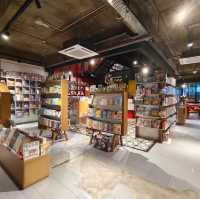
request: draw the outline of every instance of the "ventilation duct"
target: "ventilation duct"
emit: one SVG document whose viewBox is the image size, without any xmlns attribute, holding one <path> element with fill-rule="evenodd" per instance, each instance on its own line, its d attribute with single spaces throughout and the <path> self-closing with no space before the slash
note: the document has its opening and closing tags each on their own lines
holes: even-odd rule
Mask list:
<svg viewBox="0 0 200 199">
<path fill-rule="evenodd" d="M 107 1 L 117 12 L 122 18 L 127 26 L 128 26 L 131 31 L 137 34 L 142 35 L 147 33 L 147 32 L 143 26 L 138 20 L 132 12 L 128 7 L 123 0 L 107 0 Z"/>
</svg>

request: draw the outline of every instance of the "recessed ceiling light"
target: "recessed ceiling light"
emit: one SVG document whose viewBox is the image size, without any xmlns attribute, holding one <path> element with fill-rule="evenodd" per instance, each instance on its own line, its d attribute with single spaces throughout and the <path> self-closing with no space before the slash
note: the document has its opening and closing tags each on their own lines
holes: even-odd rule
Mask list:
<svg viewBox="0 0 200 199">
<path fill-rule="evenodd" d="M 184 84 L 186 83 L 182 84 L 182 88 L 186 88 L 186 84 Z"/>
<path fill-rule="evenodd" d="M 147 67 L 143 67 L 142 69 L 142 73 L 145 75 L 149 73 L 149 68 Z"/>
<path fill-rule="evenodd" d="M 197 70 L 195 70 L 194 69 L 193 74 L 197 74 Z"/>
<path fill-rule="evenodd" d="M 107 0 L 108 2 L 108 3 L 112 5 L 113 4 L 113 0 Z"/>
<path fill-rule="evenodd" d="M 91 59 L 90 61 L 90 65 L 95 65 L 96 62 L 95 59 Z"/>
<path fill-rule="evenodd" d="M 5 40 L 9 40 L 10 38 L 10 34 L 7 32 L 3 32 L 2 34 L 1 32 L 1 37 Z"/>
<path fill-rule="evenodd" d="M 135 59 L 133 62 L 134 65 L 137 65 L 138 63 L 137 59 L 136 61 Z"/>
<path fill-rule="evenodd" d="M 73 74 L 72 71 L 69 71 L 68 74 L 71 75 Z"/>
<path fill-rule="evenodd" d="M 187 44 L 187 47 L 190 48 L 193 46 L 193 42 L 191 42 Z"/>
</svg>

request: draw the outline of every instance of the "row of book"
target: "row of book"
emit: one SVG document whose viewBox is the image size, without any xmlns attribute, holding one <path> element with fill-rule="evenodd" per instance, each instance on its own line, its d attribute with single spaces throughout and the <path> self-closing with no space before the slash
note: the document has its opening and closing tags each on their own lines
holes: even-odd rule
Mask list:
<svg viewBox="0 0 200 199">
<path fill-rule="evenodd" d="M 42 104 L 45 104 L 56 105 L 60 106 L 61 104 L 61 99 L 59 98 L 43 98 L 42 100 Z"/>
<path fill-rule="evenodd" d="M 144 107 L 140 106 L 137 108 L 136 115 L 150 116 L 154 117 L 158 117 L 165 118 L 171 115 L 176 113 L 176 107 L 174 106 L 169 107 L 161 110 L 158 106 L 158 108 Z"/>
<path fill-rule="evenodd" d="M 137 73 L 135 79 L 136 77 L 136 81 L 139 83 L 152 82 L 165 82 L 170 85 L 175 86 L 176 86 L 176 79 L 172 77 L 168 77 L 167 74 L 161 71 L 153 71 L 153 73 L 148 75 L 144 75 L 141 73 Z"/>
<path fill-rule="evenodd" d="M 60 121 L 58 121 L 50 119 L 45 118 L 41 116 L 39 118 L 38 124 L 39 122 L 39 125 L 44 126 L 51 128 L 56 128 L 54 129 L 60 128 Z"/>
<path fill-rule="evenodd" d="M 137 88 L 137 95 L 145 97 L 151 97 L 153 95 L 161 95 L 159 94 L 168 95 L 176 95 L 176 90 L 175 88 L 170 86 L 166 86 L 162 88 L 161 87 L 160 89 L 158 84 L 152 84 L 150 83 L 145 86 L 146 87 L 139 85 Z"/>
<path fill-rule="evenodd" d="M 99 118 L 113 120 L 111 119 L 116 120 L 122 120 L 122 111 L 113 111 L 105 110 L 101 110 L 97 108 L 89 108 L 88 111 L 88 116 L 90 117 L 94 117 Z"/>
<path fill-rule="evenodd" d="M 173 116 L 172 116 L 165 120 L 150 119 L 142 118 L 138 118 L 137 121 L 136 126 L 142 127 L 146 127 L 153 128 L 162 129 L 166 130 L 169 126 L 170 128 L 170 125 L 174 124 L 176 120 L 176 115 L 175 115 Z"/>
<path fill-rule="evenodd" d="M 61 86 L 59 85 L 53 85 L 55 86 L 48 87 L 44 87 L 42 88 L 42 92 L 43 94 L 54 93 L 61 93 Z"/>
<path fill-rule="evenodd" d="M 122 99 L 123 99 L 121 95 L 117 95 L 116 97 L 116 95 L 112 96 L 113 95 L 107 96 L 109 95 L 104 96 L 100 95 L 102 96 L 98 96 L 98 95 L 94 97 L 93 101 L 93 105 L 102 106 L 117 106 L 121 107 L 122 105 Z"/>
<path fill-rule="evenodd" d="M 167 76 L 166 73 L 165 73 L 161 71 L 154 71 L 154 73 L 153 74 L 145 75 L 141 74 L 143 73 L 137 73 L 135 77 L 137 82 L 139 83 L 148 82 L 164 82 L 162 81 L 166 80 Z"/>
<path fill-rule="evenodd" d="M 45 108 L 41 108 L 43 109 L 40 109 L 40 113 L 41 115 L 45 115 L 49 116 L 47 115 L 55 117 L 60 118 L 61 114 L 61 112 L 59 111 L 54 110 Z"/>
<path fill-rule="evenodd" d="M 22 80 L 33 81 L 44 81 L 45 77 L 38 74 L 32 73 L 23 73 L 19 72 L 7 71 L 1 71 L 0 76 L 5 77 L 19 78 L 19 79 L 21 78 Z"/>
<path fill-rule="evenodd" d="M 89 128 L 98 130 L 104 132 L 108 132 L 117 134 L 121 134 L 122 128 L 121 129 L 121 124 L 113 124 L 100 121 L 97 121 L 90 118 L 88 118 L 87 121 L 87 127 Z"/>
</svg>

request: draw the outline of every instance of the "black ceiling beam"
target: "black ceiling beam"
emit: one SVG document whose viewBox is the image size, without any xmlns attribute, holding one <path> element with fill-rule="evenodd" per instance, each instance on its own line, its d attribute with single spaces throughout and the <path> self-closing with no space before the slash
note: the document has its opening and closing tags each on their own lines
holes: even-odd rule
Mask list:
<svg viewBox="0 0 200 199">
<path fill-rule="evenodd" d="M 33 1 L 34 0 L 26 0 L 18 10 L 15 14 L 8 22 L 3 29 L 2 32 L 4 32 L 8 31 L 10 27 L 20 15 L 22 15 L 24 12 L 29 6 Z"/>
</svg>

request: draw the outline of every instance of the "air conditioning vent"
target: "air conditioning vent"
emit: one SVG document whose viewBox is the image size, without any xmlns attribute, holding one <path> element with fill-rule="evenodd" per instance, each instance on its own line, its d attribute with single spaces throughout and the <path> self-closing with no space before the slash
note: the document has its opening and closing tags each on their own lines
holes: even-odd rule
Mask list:
<svg viewBox="0 0 200 199">
<path fill-rule="evenodd" d="M 92 57 L 97 55 L 99 54 L 95 52 L 82 46 L 78 44 L 76 45 L 75 45 L 66 49 L 59 51 L 59 53 L 72 57 L 76 59 L 83 59 Z"/>
</svg>

